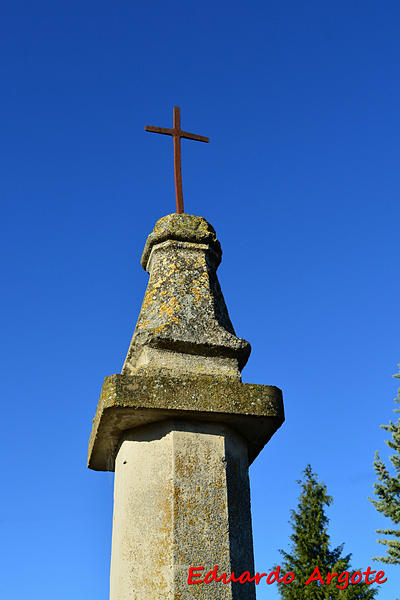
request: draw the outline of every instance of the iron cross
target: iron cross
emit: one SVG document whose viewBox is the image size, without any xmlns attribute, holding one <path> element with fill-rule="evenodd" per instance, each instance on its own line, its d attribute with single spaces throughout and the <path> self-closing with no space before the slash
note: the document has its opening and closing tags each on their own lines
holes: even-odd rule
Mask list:
<svg viewBox="0 0 400 600">
<path fill-rule="evenodd" d="M 176 205 L 177 213 L 184 214 L 182 184 L 181 161 L 181 138 L 190 139 L 203 142 L 208 142 L 210 138 L 183 131 L 180 127 L 180 108 L 175 106 L 173 110 L 173 129 L 149 126 L 145 126 L 145 131 L 173 136 L 174 146 L 174 164 L 175 186 Z"/>
</svg>

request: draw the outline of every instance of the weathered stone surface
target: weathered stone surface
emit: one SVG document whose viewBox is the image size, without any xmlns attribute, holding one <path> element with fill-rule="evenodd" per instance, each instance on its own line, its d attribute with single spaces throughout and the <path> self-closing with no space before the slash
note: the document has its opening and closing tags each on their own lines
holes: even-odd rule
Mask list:
<svg viewBox="0 0 400 600">
<path fill-rule="evenodd" d="M 105 378 L 93 425 L 89 443 L 88 466 L 96 470 L 113 470 L 117 446 L 124 431 L 147 424 L 171 418 L 178 418 L 225 423 L 242 435 L 248 444 L 249 462 L 252 462 L 284 420 L 282 394 L 279 388 L 272 386 L 248 384 L 229 378 L 205 376 L 170 377 L 137 375 L 129 376 L 116 374 Z"/>
<path fill-rule="evenodd" d="M 183 214 L 172 214 L 159 220 L 147 241 L 142 259 L 142 265 L 150 274 L 148 285 L 130 347 L 122 370 L 123 374 L 133 374 L 141 371 L 150 372 L 161 372 L 178 375 L 191 373 L 230 376 L 238 379 L 250 353 L 250 346 L 247 341 L 236 336 L 227 309 L 216 274 L 216 270 L 221 260 L 221 249 L 214 230 L 208 222 L 201 217 Z"/>
<path fill-rule="evenodd" d="M 95 416 L 89 443 L 88 466 L 96 470 L 115 470 L 114 514 L 111 571 L 111 600 L 255 600 L 254 583 L 214 583 L 188 586 L 187 579 L 190 567 L 205 566 L 204 575 L 218 565 L 218 574 L 253 572 L 253 559 L 248 467 L 284 420 L 282 393 L 277 387 L 241 383 L 240 373 L 250 354 L 250 344 L 236 335 L 229 317 L 216 274 L 221 258 L 221 248 L 213 227 L 202 217 L 173 214 L 159 220 L 147 241 L 142 258 L 142 265 L 151 275 L 130 347 L 121 374 L 106 377 Z"/>
<path fill-rule="evenodd" d="M 152 232 L 147 239 L 141 260 L 142 267 L 149 272 L 148 262 L 153 246 L 168 240 L 182 241 L 209 245 L 216 255 L 217 267 L 221 261 L 222 253 L 221 245 L 217 238 L 214 228 L 202 217 L 192 215 L 172 213 L 158 220 Z"/>
<path fill-rule="evenodd" d="M 187 585 L 189 567 L 205 566 L 202 578 L 218 564 L 218 574 L 235 572 L 236 577 L 245 571 L 254 572 L 250 509 L 247 447 L 243 439 L 228 427 L 214 423 L 198 423 L 171 420 L 128 431 L 122 438 L 116 459 L 114 516 L 110 586 L 110 600 L 211 600 L 255 600 L 255 583 L 216 583 Z"/>
</svg>

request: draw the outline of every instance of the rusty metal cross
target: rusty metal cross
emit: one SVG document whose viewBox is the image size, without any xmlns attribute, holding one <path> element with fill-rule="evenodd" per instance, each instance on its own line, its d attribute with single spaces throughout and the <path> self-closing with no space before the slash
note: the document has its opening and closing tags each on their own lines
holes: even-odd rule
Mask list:
<svg viewBox="0 0 400 600">
<path fill-rule="evenodd" d="M 183 131 L 180 127 L 180 108 L 175 106 L 173 110 L 173 129 L 149 126 L 145 126 L 145 131 L 155 133 L 173 136 L 174 146 L 174 168 L 175 180 L 176 212 L 180 214 L 184 213 L 182 185 L 181 160 L 181 138 L 189 139 L 208 143 L 210 138 Z"/>
</svg>

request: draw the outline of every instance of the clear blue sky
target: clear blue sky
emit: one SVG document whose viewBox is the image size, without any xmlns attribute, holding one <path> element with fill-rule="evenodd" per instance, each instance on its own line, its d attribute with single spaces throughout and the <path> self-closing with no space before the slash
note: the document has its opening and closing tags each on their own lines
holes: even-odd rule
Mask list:
<svg viewBox="0 0 400 600">
<path fill-rule="evenodd" d="M 0 10 L 1 100 L 1 250 L 3 266 L 1 301 L 2 373 L 1 425 L 3 485 L 1 513 L 2 544 L 0 596 L 11 600 L 107 600 L 112 516 L 113 474 L 86 470 L 87 443 L 103 377 L 120 371 L 148 280 L 138 261 L 145 241 L 157 218 L 174 211 L 171 139 L 144 133 L 144 124 L 171 126 L 173 104 L 182 106 L 182 128 L 211 137 L 210 145 L 183 141 L 183 186 L 187 212 L 204 216 L 215 226 L 225 254 L 218 274 L 236 331 L 251 342 L 253 349 L 243 381 L 278 385 L 284 392 L 287 421 L 250 469 L 257 568 L 264 571 L 279 561 L 278 548 L 288 548 L 290 508 L 296 507 L 300 472 L 309 461 L 336 500 L 330 511 L 332 542 L 353 553 L 353 566 L 366 568 L 379 550 L 374 529 L 388 525 L 368 502 L 374 480 L 372 464 L 376 448 L 387 456 L 381 424 L 392 418 L 397 385 L 392 376 L 400 362 L 399 275 L 400 6 L 398 2 L 349 1 L 139 2 L 120 1 L 3 2 Z M 389 579 L 381 587 L 380 600 L 393 600 L 400 587 L 400 567 L 386 569 Z M 277 599 L 275 586 L 258 585 L 258 600 Z"/>
</svg>

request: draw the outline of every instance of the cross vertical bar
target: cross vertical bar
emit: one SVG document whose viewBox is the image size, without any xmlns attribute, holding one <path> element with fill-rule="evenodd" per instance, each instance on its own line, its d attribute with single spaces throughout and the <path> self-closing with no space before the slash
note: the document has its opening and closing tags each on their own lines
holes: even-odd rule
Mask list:
<svg viewBox="0 0 400 600">
<path fill-rule="evenodd" d="M 174 133 L 173 137 L 174 147 L 174 166 L 175 184 L 176 206 L 176 210 L 179 215 L 184 213 L 183 197 L 181 163 L 181 147 L 180 124 L 180 108 L 175 106 L 173 114 L 173 125 Z"/>
</svg>

